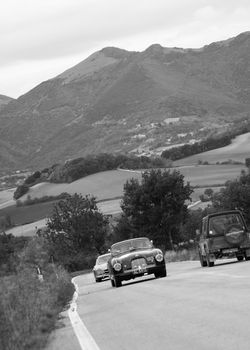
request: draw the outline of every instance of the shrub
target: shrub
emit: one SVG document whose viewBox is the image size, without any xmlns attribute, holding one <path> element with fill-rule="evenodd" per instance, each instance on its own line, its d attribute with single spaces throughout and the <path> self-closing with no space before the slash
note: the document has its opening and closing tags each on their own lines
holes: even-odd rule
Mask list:
<svg viewBox="0 0 250 350">
<path fill-rule="evenodd" d="M 0 349 L 15 350 L 41 349 L 45 347 L 49 334 L 54 328 L 59 314 L 70 301 L 74 292 L 74 287 L 67 272 L 61 267 L 48 262 L 48 257 L 43 240 L 39 239 L 32 239 L 21 255 L 19 264 L 16 270 L 16 273 L 10 276 L 1 278 L 0 291 Z M 36 268 L 38 264 L 42 266 L 43 276 L 43 281 L 39 281 Z"/>
<path fill-rule="evenodd" d="M 29 191 L 29 186 L 28 186 L 24 184 L 23 185 L 19 185 L 14 193 L 13 197 L 15 198 L 13 199 L 18 199 Z"/>
</svg>

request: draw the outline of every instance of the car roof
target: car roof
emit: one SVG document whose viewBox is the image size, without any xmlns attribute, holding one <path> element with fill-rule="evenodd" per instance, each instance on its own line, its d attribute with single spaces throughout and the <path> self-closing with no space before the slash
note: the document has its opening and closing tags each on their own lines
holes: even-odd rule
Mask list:
<svg viewBox="0 0 250 350">
<path fill-rule="evenodd" d="M 214 213 L 209 214 L 205 217 L 202 219 L 205 219 L 217 216 L 228 214 L 238 214 L 242 215 L 241 211 L 239 210 L 227 210 L 225 211 L 226 210 Z"/>
</svg>

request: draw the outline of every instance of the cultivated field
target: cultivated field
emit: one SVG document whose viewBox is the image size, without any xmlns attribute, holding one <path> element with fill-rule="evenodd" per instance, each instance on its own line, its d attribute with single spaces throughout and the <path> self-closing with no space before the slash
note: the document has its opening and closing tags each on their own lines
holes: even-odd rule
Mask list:
<svg viewBox="0 0 250 350">
<path fill-rule="evenodd" d="M 237 136 L 230 145 L 210 151 L 194 155 L 174 162 L 175 166 L 182 165 L 192 165 L 197 164 L 199 160 L 206 161 L 214 164 L 217 162 L 221 162 L 226 161 L 230 159 L 240 162 L 244 163 L 246 158 L 250 157 L 250 133 L 248 133 Z"/>
<path fill-rule="evenodd" d="M 134 172 L 130 171 L 114 170 L 99 173 L 85 177 L 70 184 L 58 184 L 44 183 L 33 186 L 27 194 L 20 199 L 26 200 L 28 194 L 31 198 L 40 197 L 47 195 L 58 195 L 63 192 L 67 192 L 71 194 L 80 193 L 83 195 L 90 194 L 96 196 L 98 200 L 110 199 L 124 195 L 123 194 L 123 187 L 126 181 L 133 178 L 141 179 L 141 171 L 136 171 Z M 189 181 L 192 186 L 198 185 L 205 187 L 212 187 L 215 185 L 222 185 L 227 181 L 235 178 L 240 175 L 241 170 L 246 168 L 242 165 L 211 165 L 207 166 L 188 166 L 177 168 L 185 177 L 185 181 Z"/>
<path fill-rule="evenodd" d="M 23 200 L 27 199 L 27 195 L 31 195 L 31 198 L 37 197 L 38 198 L 47 195 L 56 196 L 63 192 L 66 192 L 71 194 L 78 193 L 85 195 L 89 194 L 97 197 L 97 200 L 101 200 L 118 197 L 122 196 L 123 192 L 123 186 L 127 180 L 131 179 L 132 177 L 136 178 L 141 179 L 141 171 L 132 171 L 112 170 L 114 171 L 109 171 L 97 173 L 83 178 L 73 182 L 69 184 L 60 184 L 44 183 L 33 186 L 28 193 L 21 198 Z"/>
<path fill-rule="evenodd" d="M 238 161 L 245 162 L 245 158 L 249 157 L 250 141 L 250 133 L 238 136 L 231 145 L 218 149 L 189 157 L 175 162 L 177 169 L 185 176 L 185 181 L 189 181 L 192 186 L 200 186 L 200 188 L 196 188 L 192 196 L 193 203 L 197 201 L 206 188 L 212 188 L 217 192 L 226 181 L 234 179 L 239 176 L 242 169 L 246 169 L 244 165 L 235 165 L 231 164 L 223 165 L 197 165 L 198 160 L 207 161 L 213 164 L 230 159 Z M 141 180 L 141 171 L 112 170 L 95 174 L 78 180 L 70 184 L 60 184 L 44 183 L 33 186 L 26 195 L 21 198 L 22 200 L 26 199 L 29 194 L 31 198 L 47 196 L 55 196 L 65 192 L 72 194 L 77 193 L 94 195 L 98 201 L 103 201 L 98 204 L 99 209 L 106 214 L 118 213 L 120 210 L 120 198 L 123 194 L 123 187 L 127 180 L 134 178 Z M 35 226 L 40 227 L 44 226 L 45 222 L 44 218 L 50 216 L 54 202 L 40 203 L 31 206 L 19 207 L 14 206 L 13 195 L 14 189 L 9 190 L 0 192 L 0 215 L 7 213 L 11 216 L 12 222 L 16 225 L 23 225 L 23 226 L 12 228 L 13 234 L 18 235 L 33 235 L 35 231 Z"/>
</svg>

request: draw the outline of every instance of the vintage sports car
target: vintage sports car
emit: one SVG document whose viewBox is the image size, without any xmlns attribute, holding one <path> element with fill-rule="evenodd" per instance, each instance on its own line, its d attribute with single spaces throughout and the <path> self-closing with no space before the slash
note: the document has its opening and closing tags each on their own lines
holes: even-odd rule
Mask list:
<svg viewBox="0 0 250 350">
<path fill-rule="evenodd" d="M 156 278 L 160 277 L 164 277 L 167 275 L 163 252 L 161 250 L 154 247 L 152 241 L 145 237 L 136 238 L 119 242 L 112 245 L 110 250 L 111 254 L 111 258 L 108 262 L 108 266 L 111 282 L 112 287 L 120 287 L 123 280 L 127 280 L 131 279 L 148 274 L 154 274 Z"/>
<path fill-rule="evenodd" d="M 93 272 L 95 279 L 96 282 L 100 282 L 105 278 L 109 277 L 109 273 L 107 265 L 109 258 L 110 260 L 111 254 L 109 253 L 105 254 L 104 254 L 97 257 L 95 265 L 93 268 Z"/>
</svg>

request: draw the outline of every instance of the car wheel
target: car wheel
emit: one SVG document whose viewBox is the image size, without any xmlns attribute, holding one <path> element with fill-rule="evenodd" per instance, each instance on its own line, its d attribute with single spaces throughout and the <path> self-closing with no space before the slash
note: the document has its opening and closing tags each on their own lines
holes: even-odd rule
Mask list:
<svg viewBox="0 0 250 350">
<path fill-rule="evenodd" d="M 206 260 L 208 268 L 209 267 L 213 267 L 214 265 L 214 261 L 210 261 L 210 257 L 208 252 L 206 255 Z"/>
<path fill-rule="evenodd" d="M 119 277 L 115 277 L 114 275 L 114 282 L 113 280 L 114 284 L 114 285 L 116 288 L 121 287 L 122 284 L 120 278 Z"/>
<path fill-rule="evenodd" d="M 244 254 L 245 258 L 245 260 L 248 261 L 250 260 L 250 256 L 247 256 L 245 252 L 245 256 Z"/>
<path fill-rule="evenodd" d="M 166 268 L 162 268 L 162 270 L 154 273 L 155 277 L 156 278 L 160 278 L 168 276 L 167 275 L 167 273 Z"/>
<path fill-rule="evenodd" d="M 199 252 L 199 256 L 201 267 L 203 267 L 207 266 L 207 262 L 202 255 L 200 251 Z"/>
<path fill-rule="evenodd" d="M 243 258 L 245 257 L 241 256 L 237 256 L 237 260 L 239 261 L 243 261 Z"/>
<path fill-rule="evenodd" d="M 113 279 L 111 277 L 110 281 L 111 279 L 111 286 L 114 287 L 115 287 L 115 284 Z"/>
</svg>

